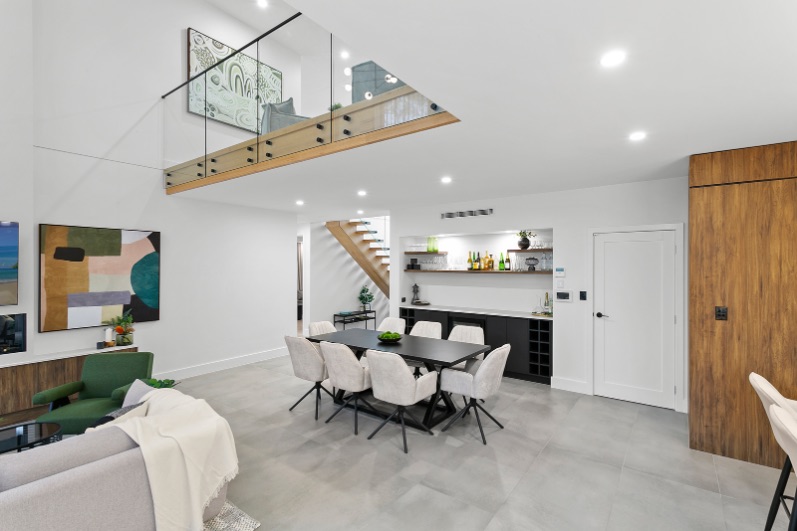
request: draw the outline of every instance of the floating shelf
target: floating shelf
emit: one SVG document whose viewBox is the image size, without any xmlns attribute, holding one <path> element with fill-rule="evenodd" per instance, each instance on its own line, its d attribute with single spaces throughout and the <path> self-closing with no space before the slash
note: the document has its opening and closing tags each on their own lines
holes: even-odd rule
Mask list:
<svg viewBox="0 0 797 531">
<path fill-rule="evenodd" d="M 522 274 L 544 274 L 551 275 L 554 271 L 511 271 L 489 270 L 479 270 L 475 271 L 465 270 L 431 270 L 405 269 L 404 272 L 417 273 L 453 273 L 476 274 L 499 274 L 503 275 Z"/>
<path fill-rule="evenodd" d="M 403 254 L 408 255 L 447 255 L 448 253 L 444 251 L 442 252 L 438 252 L 418 251 L 408 251 Z"/>
<path fill-rule="evenodd" d="M 554 248 L 530 248 L 525 250 L 519 249 L 511 249 L 507 250 L 507 253 L 522 253 L 545 252 L 553 252 Z"/>
</svg>

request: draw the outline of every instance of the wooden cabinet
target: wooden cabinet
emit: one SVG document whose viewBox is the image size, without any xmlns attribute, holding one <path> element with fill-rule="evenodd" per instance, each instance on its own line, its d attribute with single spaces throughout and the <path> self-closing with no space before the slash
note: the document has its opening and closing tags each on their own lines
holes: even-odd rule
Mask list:
<svg viewBox="0 0 797 531">
<path fill-rule="evenodd" d="M 797 398 L 797 327 L 793 324 L 797 306 L 797 242 L 793 234 L 797 220 L 797 142 L 694 156 L 690 162 L 690 207 L 689 294 L 690 448 L 780 468 L 785 457 L 774 439 L 766 414 L 748 379 L 750 372 L 760 373 L 786 397 Z M 716 320 L 716 307 L 727 308 L 727 320 Z"/>
</svg>

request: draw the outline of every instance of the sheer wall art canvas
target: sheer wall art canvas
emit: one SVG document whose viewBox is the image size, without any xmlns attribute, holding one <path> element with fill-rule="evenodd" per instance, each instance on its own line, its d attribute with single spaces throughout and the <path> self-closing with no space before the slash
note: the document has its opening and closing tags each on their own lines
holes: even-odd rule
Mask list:
<svg viewBox="0 0 797 531">
<path fill-rule="evenodd" d="M 19 258 L 19 224 L 15 222 L 0 222 L 0 305 L 14 305 L 18 304 Z"/>
<path fill-rule="evenodd" d="M 188 111 L 211 119 L 259 134 L 261 111 L 260 105 L 268 103 L 280 103 L 282 99 L 282 72 L 260 62 L 248 55 L 242 53 L 217 65 L 205 74 L 190 82 L 188 86 Z M 188 27 L 188 75 L 189 79 L 233 54 L 236 50 Z M 251 48 L 256 54 L 256 48 L 254 44 Z"/>
<path fill-rule="evenodd" d="M 100 326 L 105 321 L 121 315 L 129 309 L 135 322 L 155 321 L 159 319 L 160 281 L 160 232 L 147 231 L 95 228 L 42 224 L 40 228 L 40 288 L 39 331 L 43 332 Z"/>
</svg>

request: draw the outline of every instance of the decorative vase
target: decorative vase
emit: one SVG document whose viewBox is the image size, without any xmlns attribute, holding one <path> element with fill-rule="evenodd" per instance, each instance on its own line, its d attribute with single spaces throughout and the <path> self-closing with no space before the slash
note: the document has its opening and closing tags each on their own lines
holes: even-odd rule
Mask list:
<svg viewBox="0 0 797 531">
<path fill-rule="evenodd" d="M 519 249 L 523 250 L 527 250 L 530 246 L 530 240 L 526 237 L 522 238 L 518 241 L 518 243 Z"/>
<path fill-rule="evenodd" d="M 116 339 L 116 346 L 124 346 L 133 344 L 133 336 L 132 332 L 127 334 L 117 334 Z"/>
</svg>

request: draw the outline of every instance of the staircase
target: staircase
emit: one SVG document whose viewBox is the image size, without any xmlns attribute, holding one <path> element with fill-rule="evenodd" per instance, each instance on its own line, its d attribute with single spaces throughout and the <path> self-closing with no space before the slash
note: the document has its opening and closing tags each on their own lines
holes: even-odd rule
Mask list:
<svg viewBox="0 0 797 531">
<path fill-rule="evenodd" d="M 355 261 L 383 293 L 389 298 L 389 248 L 377 232 L 370 226 L 370 222 L 362 220 L 349 220 L 347 221 L 332 221 L 325 223 L 326 227 L 352 257 Z"/>
</svg>

